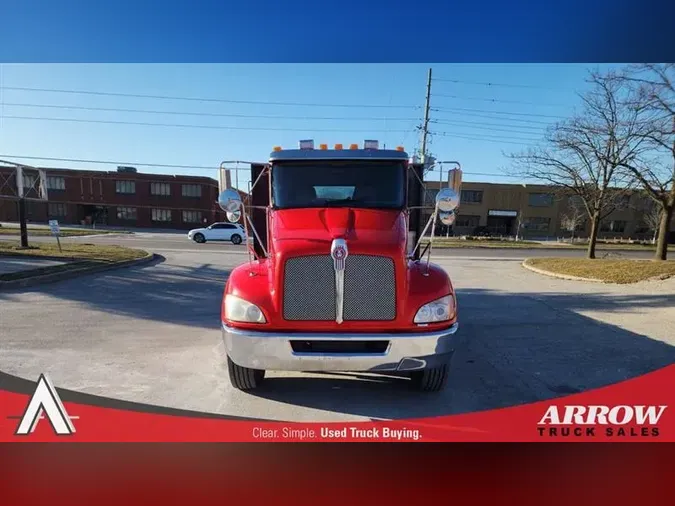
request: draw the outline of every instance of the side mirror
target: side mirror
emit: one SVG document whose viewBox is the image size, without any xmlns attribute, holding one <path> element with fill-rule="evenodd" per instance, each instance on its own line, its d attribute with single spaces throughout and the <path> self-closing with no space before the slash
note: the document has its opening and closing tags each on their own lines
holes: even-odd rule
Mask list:
<svg viewBox="0 0 675 506">
<path fill-rule="evenodd" d="M 240 212 L 243 204 L 240 196 L 238 192 L 231 188 L 225 190 L 221 192 L 218 198 L 218 204 L 223 211 L 233 213 Z"/>
<path fill-rule="evenodd" d="M 238 211 L 226 211 L 226 217 L 229 222 L 234 223 L 238 222 L 241 218 L 241 210 L 236 210 Z"/>
<path fill-rule="evenodd" d="M 456 191 L 450 188 L 442 188 L 436 196 L 436 206 L 439 211 L 448 213 L 452 211 L 458 207 L 459 203 L 459 197 Z"/>
<path fill-rule="evenodd" d="M 441 211 L 437 214 L 439 219 L 443 225 L 449 226 L 453 225 L 456 219 L 456 215 L 453 210 L 449 212 L 445 211 Z"/>
</svg>

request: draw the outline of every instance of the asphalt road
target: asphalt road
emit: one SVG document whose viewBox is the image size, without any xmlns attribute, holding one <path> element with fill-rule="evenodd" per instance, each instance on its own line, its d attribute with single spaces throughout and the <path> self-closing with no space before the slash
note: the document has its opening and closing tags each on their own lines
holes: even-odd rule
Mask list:
<svg viewBox="0 0 675 506">
<path fill-rule="evenodd" d="M 132 236 L 69 238 L 65 241 L 113 243 L 150 249 L 164 257 L 163 261 L 142 267 L 108 272 L 28 289 L 0 292 L 0 371 L 31 379 L 46 371 L 57 386 L 107 397 L 185 409 L 270 419 L 314 421 L 411 418 L 490 409 L 545 399 L 606 385 L 651 371 L 675 361 L 675 280 L 617 287 L 546 278 L 521 268 L 520 259 L 541 250 L 446 250 L 435 259 L 450 272 L 458 293 L 461 328 L 468 345 L 457 355 L 448 389 L 438 394 L 423 394 L 410 390 L 405 380 L 364 375 L 271 372 L 266 387 L 253 395 L 235 390 L 229 384 L 219 326 L 220 299 L 229 270 L 247 259 L 242 246 L 215 244 L 198 245 L 170 233 Z"/>
</svg>

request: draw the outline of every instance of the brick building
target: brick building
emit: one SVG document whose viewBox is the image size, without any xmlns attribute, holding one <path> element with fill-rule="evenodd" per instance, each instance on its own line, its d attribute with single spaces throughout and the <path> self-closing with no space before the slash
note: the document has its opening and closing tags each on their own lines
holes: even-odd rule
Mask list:
<svg viewBox="0 0 675 506">
<path fill-rule="evenodd" d="M 575 197 L 559 196 L 551 186 L 531 184 L 501 184 L 470 182 L 464 182 L 462 186 L 461 201 L 456 221 L 453 227 L 453 235 L 470 235 L 480 229 L 494 235 L 515 236 L 518 231 L 523 238 L 549 238 L 568 237 L 572 235 L 572 231 L 567 229 L 564 217 L 575 207 L 581 210 L 582 215 L 574 232 L 575 237 L 587 237 L 590 232 L 590 227 L 580 202 L 574 205 Z M 651 239 L 655 231 L 650 230 L 645 220 L 646 213 L 652 204 L 648 198 L 639 192 L 619 198 L 616 210 L 600 223 L 599 238 L 618 238 Z M 427 186 L 427 203 L 432 204 L 439 187 L 439 182 L 428 181 Z M 671 243 L 675 238 L 675 216 L 671 226 Z M 446 230 L 441 224 L 437 229 L 438 233 L 445 234 Z"/>
<path fill-rule="evenodd" d="M 120 167 L 117 171 L 104 171 L 60 169 L 45 168 L 47 179 L 48 201 L 26 200 L 27 218 L 29 222 L 45 222 L 50 219 L 56 219 L 63 224 L 96 224 L 121 227 L 147 227 L 185 229 L 194 228 L 205 222 L 221 221 L 226 219 L 217 204 L 219 187 L 217 181 L 208 177 L 163 175 L 139 173 L 133 168 Z M 19 221 L 17 201 L 1 196 L 16 195 L 16 179 L 14 169 L 0 166 L 0 217 L 0 221 Z M 39 172 L 26 170 L 23 177 L 24 188 L 31 188 Z M 34 189 L 26 193 L 27 197 L 38 197 Z"/>
</svg>

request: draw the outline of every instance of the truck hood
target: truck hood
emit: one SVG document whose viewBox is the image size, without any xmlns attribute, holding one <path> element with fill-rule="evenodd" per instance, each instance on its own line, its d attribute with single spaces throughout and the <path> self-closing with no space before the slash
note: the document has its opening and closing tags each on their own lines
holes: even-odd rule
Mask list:
<svg viewBox="0 0 675 506">
<path fill-rule="evenodd" d="M 308 208 L 304 209 L 278 210 L 273 212 L 271 222 L 273 241 L 280 246 L 284 243 L 295 241 L 314 241 L 330 243 L 334 238 L 344 238 L 348 240 L 385 246 L 399 245 L 405 241 L 405 215 L 399 210 L 381 210 L 350 208 Z"/>
</svg>

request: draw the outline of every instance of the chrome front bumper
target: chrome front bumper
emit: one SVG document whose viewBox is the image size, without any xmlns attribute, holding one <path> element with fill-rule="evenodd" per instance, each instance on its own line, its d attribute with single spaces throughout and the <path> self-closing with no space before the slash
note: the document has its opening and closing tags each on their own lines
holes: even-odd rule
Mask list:
<svg viewBox="0 0 675 506">
<path fill-rule="evenodd" d="M 389 333 L 370 334 L 296 333 L 278 333 L 236 329 L 222 324 L 223 337 L 227 353 L 233 362 L 241 366 L 255 369 L 289 371 L 350 371 L 373 372 L 412 371 L 431 367 L 439 361 L 449 360 L 458 344 L 457 334 L 458 322 L 450 327 L 441 331 L 397 334 Z M 317 341 L 350 341 L 388 341 L 387 349 L 381 353 L 331 353 L 295 352 L 291 345 L 292 341 L 308 342 Z"/>
</svg>

